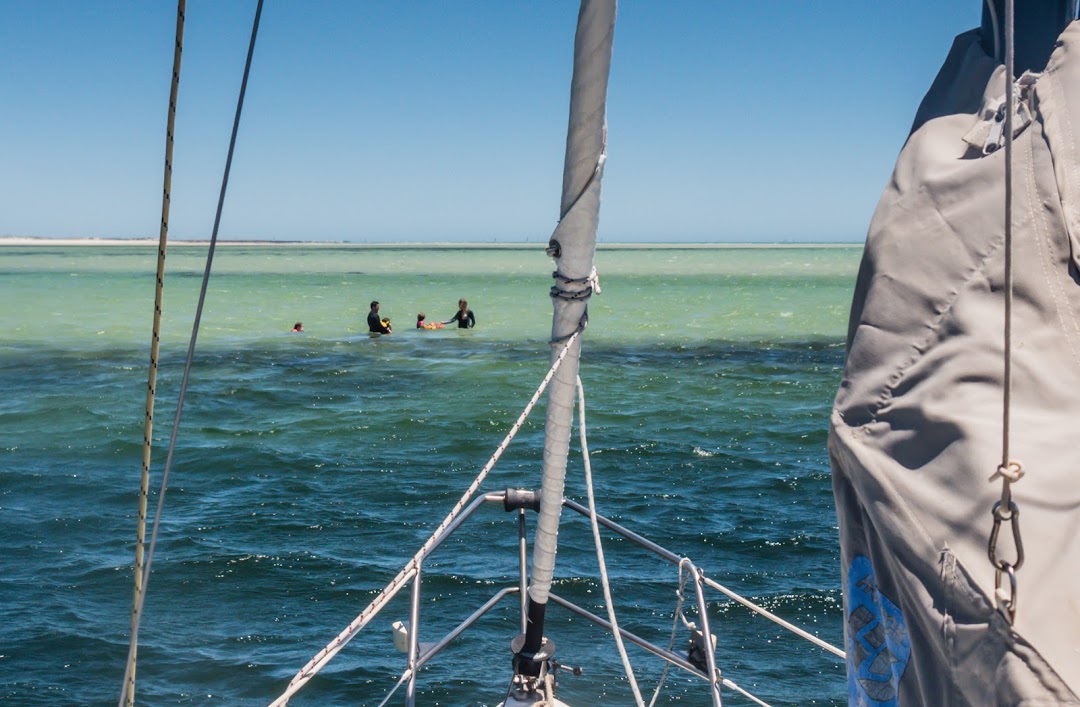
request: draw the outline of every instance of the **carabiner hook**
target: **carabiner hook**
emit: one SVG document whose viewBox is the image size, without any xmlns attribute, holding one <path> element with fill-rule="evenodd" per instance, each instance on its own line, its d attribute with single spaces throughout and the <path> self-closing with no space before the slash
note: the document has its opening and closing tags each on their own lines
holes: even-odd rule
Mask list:
<svg viewBox="0 0 1080 707">
<path fill-rule="evenodd" d="M 1002 504 L 999 500 L 993 507 L 992 512 L 994 520 L 988 546 L 988 557 L 995 568 L 1000 571 L 1005 571 L 1007 565 L 1014 571 L 1019 569 L 1024 561 L 1024 553 L 1019 524 L 1019 508 L 1014 502 L 1010 501 L 1007 507 L 1007 512 L 1002 512 Z M 1001 524 L 1004 519 L 1010 521 L 1017 557 L 1015 562 L 1011 564 L 997 558 L 997 543 Z"/>
<path fill-rule="evenodd" d="M 1003 612 L 1010 625 L 1014 624 L 1017 607 L 1018 593 L 1018 588 L 1015 573 L 1016 568 L 1008 563 L 1003 563 L 1004 567 L 996 572 L 995 577 L 995 597 L 997 609 Z M 1001 585 L 1001 581 L 1003 572 L 1007 574 L 1009 578 L 1009 592 L 1007 596 Z"/>
</svg>

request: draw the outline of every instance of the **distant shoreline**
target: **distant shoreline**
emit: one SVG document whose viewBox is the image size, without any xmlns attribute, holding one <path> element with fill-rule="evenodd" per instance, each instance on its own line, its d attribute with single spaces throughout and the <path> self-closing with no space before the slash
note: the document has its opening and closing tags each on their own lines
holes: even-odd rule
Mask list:
<svg viewBox="0 0 1080 707">
<path fill-rule="evenodd" d="M 223 247 L 293 247 L 316 248 L 375 249 L 500 249 L 510 250 L 543 249 L 544 243 L 528 243 L 436 242 L 420 243 L 416 242 L 386 243 L 306 241 L 278 241 L 256 240 L 233 241 L 219 240 L 216 245 Z M 704 243 L 650 242 L 600 243 L 596 244 L 599 250 L 665 249 L 704 250 L 708 249 L 801 248 L 862 248 L 864 243 L 810 242 L 789 243 L 785 242 Z M 0 237 L 0 247 L 25 246 L 62 247 L 101 246 L 115 247 L 121 246 L 157 247 L 157 239 L 123 239 L 20 237 Z M 209 240 L 169 240 L 167 246 L 208 246 Z"/>
</svg>

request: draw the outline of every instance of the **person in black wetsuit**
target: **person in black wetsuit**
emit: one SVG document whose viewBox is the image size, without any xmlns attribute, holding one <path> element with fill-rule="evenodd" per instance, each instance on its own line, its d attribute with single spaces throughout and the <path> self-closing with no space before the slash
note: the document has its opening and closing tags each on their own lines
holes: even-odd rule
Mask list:
<svg viewBox="0 0 1080 707">
<path fill-rule="evenodd" d="M 375 333 L 388 334 L 392 333 L 392 328 L 388 319 L 380 319 L 379 312 L 379 301 L 372 301 L 370 304 L 370 309 L 367 320 L 369 332 Z"/>
<path fill-rule="evenodd" d="M 458 328 L 473 328 L 476 322 L 474 312 L 468 308 L 468 302 L 464 299 L 460 299 L 458 303 L 459 309 L 451 319 L 441 323 L 444 324 L 450 324 L 457 321 Z"/>
</svg>

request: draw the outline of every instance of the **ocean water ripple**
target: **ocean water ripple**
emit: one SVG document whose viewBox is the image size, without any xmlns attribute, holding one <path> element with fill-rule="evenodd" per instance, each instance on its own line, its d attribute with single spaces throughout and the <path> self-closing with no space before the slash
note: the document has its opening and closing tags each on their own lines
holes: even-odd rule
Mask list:
<svg viewBox="0 0 1080 707">
<path fill-rule="evenodd" d="M 275 267 L 276 249 L 264 249 L 249 268 L 242 249 L 226 250 L 217 293 L 205 316 L 176 447 L 140 641 L 139 700 L 146 704 L 264 704 L 389 581 L 443 518 L 507 432 L 549 365 L 550 267 L 541 256 L 533 273 L 514 266 L 506 278 L 484 275 L 511 262 L 505 252 L 446 254 L 434 276 L 355 250 L 289 256 L 288 269 Z M 716 254 L 606 253 L 604 295 L 594 301 L 580 364 L 588 407 L 588 436 L 599 512 L 691 559 L 711 577 L 838 645 L 842 639 L 836 532 L 825 443 L 829 410 L 842 365 L 846 292 L 857 258 L 848 253 L 763 251 L 728 262 Z M 22 705 L 101 704 L 117 699 L 127 647 L 146 379 L 149 270 L 139 249 L 93 249 L 63 253 L 38 247 L 5 259 L 0 295 L 21 304 L 0 313 L 0 387 L 0 588 L 8 630 L 0 638 L 0 700 Z M 842 704 L 847 697 L 842 664 L 712 592 L 708 602 L 724 674 L 774 704 Z M 503 586 L 517 586 L 516 519 L 499 508 L 484 507 L 432 556 L 424 573 L 422 640 L 435 640 Z M 519 608 L 512 595 L 423 670 L 419 684 L 420 704 L 496 704 L 505 688 Z M 389 623 L 409 616 L 405 591 L 292 704 L 377 704 L 405 666 L 390 644 Z M 621 624 L 662 646 L 670 640 L 678 569 L 607 532 L 603 539 Z M 585 666 L 585 676 L 562 679 L 561 698 L 576 704 L 628 703 L 629 693 L 617 656 L 602 630 L 552 609 L 549 630 L 565 663 Z M 553 592 L 605 614 L 588 520 L 565 511 Z M 171 431 L 186 344 L 184 328 L 173 323 L 164 330 L 155 419 L 151 512 Z M 537 486 L 543 450 L 543 405 L 538 407 L 481 490 Z M 410 331 L 414 311 L 437 312 L 468 294 L 482 326 L 470 331 Z M 195 268 L 181 256 L 166 309 L 182 320 L 195 298 Z M 672 674 L 662 704 L 707 705 L 707 695 L 694 677 Z M 362 329 L 366 301 L 377 295 L 399 329 L 392 337 L 370 338 Z M 586 498 L 575 430 L 565 495 L 580 502 Z M 655 685 L 663 666 L 634 651 L 642 685 Z M 286 333 L 299 317 L 308 333 Z M 748 704 L 725 693 L 725 704 Z"/>
</svg>

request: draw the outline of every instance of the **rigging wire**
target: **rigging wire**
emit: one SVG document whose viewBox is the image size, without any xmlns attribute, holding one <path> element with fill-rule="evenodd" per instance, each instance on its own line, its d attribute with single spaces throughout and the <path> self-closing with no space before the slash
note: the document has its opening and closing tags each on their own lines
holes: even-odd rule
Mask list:
<svg viewBox="0 0 1080 707">
<path fill-rule="evenodd" d="M 134 585 L 131 616 L 131 638 L 126 669 L 127 677 L 122 690 L 126 695 L 126 705 L 130 707 L 134 705 L 136 663 L 137 659 L 137 628 L 141 611 L 140 600 L 143 590 L 144 553 L 153 429 L 153 417 L 155 404 L 165 271 L 165 263 L 171 198 L 172 161 L 173 155 L 175 122 L 183 44 L 186 0 L 178 0 L 172 76 L 167 122 L 162 199 L 151 344 L 144 422 L 144 433 L 140 488 L 138 499 L 138 516 L 134 571 Z"/>
<path fill-rule="evenodd" d="M 201 287 L 183 372 L 175 415 L 158 497 L 158 501 L 142 576 L 142 586 L 136 597 L 133 615 L 128 663 L 123 680 L 123 686 L 119 706 L 123 707 L 128 696 L 128 684 L 134 672 L 133 662 L 154 552 L 163 511 L 169 476 L 174 456 L 187 386 L 189 381 L 196 343 L 207 291 L 235 146 L 263 4 L 263 0 L 258 0 L 256 8 L 230 140 Z"/>
</svg>

